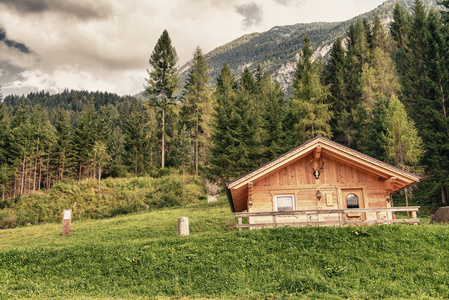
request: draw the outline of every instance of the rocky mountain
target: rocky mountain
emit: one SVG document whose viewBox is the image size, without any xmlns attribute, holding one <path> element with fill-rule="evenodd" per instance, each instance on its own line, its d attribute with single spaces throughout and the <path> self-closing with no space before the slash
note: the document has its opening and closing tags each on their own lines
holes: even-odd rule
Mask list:
<svg viewBox="0 0 449 300">
<path fill-rule="evenodd" d="M 305 33 L 309 36 L 315 49 L 315 56 L 321 55 L 322 57 L 326 58 L 334 40 L 339 36 L 343 41 L 350 24 L 356 21 L 357 18 L 366 19 L 371 23 L 376 13 L 388 24 L 392 19 L 392 15 L 396 2 L 400 3 L 405 10 L 412 11 L 414 0 L 388 0 L 373 10 L 364 14 L 355 17 L 347 21 L 330 23 L 322 22 L 303 24 L 304 23 L 286 26 L 277 26 L 265 32 L 248 34 L 215 49 L 205 55 L 211 70 L 211 77 L 215 80 L 219 74 L 222 66 L 225 61 L 228 63 L 234 75 L 238 76 L 242 72 L 244 68 L 248 66 L 251 71 L 255 70 L 259 64 L 271 73 L 273 77 L 277 79 L 285 90 L 288 91 L 302 44 Z M 185 77 L 188 73 L 189 69 L 189 62 L 180 68 L 181 77 Z M 437 0 L 423 0 L 423 2 L 428 8 L 433 6 L 437 7 Z"/>
</svg>

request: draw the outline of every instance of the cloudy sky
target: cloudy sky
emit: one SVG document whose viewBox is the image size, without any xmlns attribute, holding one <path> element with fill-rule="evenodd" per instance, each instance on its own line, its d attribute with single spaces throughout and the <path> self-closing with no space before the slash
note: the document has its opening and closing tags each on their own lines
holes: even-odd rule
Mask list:
<svg viewBox="0 0 449 300">
<path fill-rule="evenodd" d="M 320 21 L 343 21 L 370 10 L 381 4 L 385 0 L 115 0 L 0 0 L 0 84 L 3 95 L 20 94 L 43 90 L 55 93 L 67 89 L 114 92 L 121 95 L 136 94 L 142 90 L 147 76 L 148 60 L 155 45 L 163 30 L 167 29 L 179 56 L 179 64 L 182 65 L 191 59 L 196 46 L 200 46 L 204 54 L 247 33 L 266 31 L 275 26 Z"/>
</svg>

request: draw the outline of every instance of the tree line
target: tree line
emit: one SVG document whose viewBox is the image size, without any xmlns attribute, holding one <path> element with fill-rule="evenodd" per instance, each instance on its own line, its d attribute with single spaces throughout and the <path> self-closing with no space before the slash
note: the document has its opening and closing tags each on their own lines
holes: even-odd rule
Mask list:
<svg viewBox="0 0 449 300">
<path fill-rule="evenodd" d="M 426 10 L 421 1 L 416 0 L 411 13 L 407 13 L 398 3 L 395 7 L 393 21 L 387 27 L 377 15 L 372 23 L 359 19 L 351 24 L 345 36 L 334 41 L 328 60 L 314 56 L 314 49 L 308 36 L 304 35 L 291 86 L 291 94 L 286 95 L 268 71 L 259 66 L 254 74 L 247 68 L 236 78 L 225 61 L 212 87 L 208 63 L 199 47 L 194 52 L 186 82 L 181 86 L 177 66 L 178 58 L 167 31 L 162 33 L 150 57 L 146 89 L 142 99 L 109 94 L 69 91 L 56 95 L 37 93 L 20 97 L 8 95 L 0 105 L 0 188 L 4 199 L 52 187 L 52 182 L 68 179 L 100 178 L 106 176 L 137 176 L 145 174 L 157 176 L 165 173 L 168 166 L 223 182 L 227 182 L 271 160 L 314 137 L 320 135 L 409 171 L 432 176 L 421 185 L 426 194 L 425 201 L 446 203 L 446 194 L 449 144 L 446 105 L 448 85 L 448 14 L 444 11 Z M 442 7 L 449 7 L 448 1 L 441 1 Z"/>
</svg>

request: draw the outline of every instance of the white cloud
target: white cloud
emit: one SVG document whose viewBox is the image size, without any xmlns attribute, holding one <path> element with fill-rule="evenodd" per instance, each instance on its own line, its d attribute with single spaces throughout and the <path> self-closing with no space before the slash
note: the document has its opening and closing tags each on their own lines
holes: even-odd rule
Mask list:
<svg viewBox="0 0 449 300">
<path fill-rule="evenodd" d="M 200 46 L 205 53 L 246 33 L 266 31 L 275 26 L 318 21 L 337 21 L 346 20 L 371 9 L 380 4 L 383 0 L 344 0 L 340 1 L 330 0 L 226 0 L 102 0 L 93 6 L 90 0 L 71 0 L 63 5 L 56 0 L 28 0 L 21 3 L 39 3 L 42 9 L 30 9 L 26 11 L 15 4 L 14 0 L 9 0 L 0 5 L 0 26 L 4 27 L 10 39 L 23 43 L 31 50 L 32 54 L 25 55 L 0 45 L 0 61 L 6 61 L 27 71 L 18 74 L 13 82 L 0 84 L 13 87 L 23 91 L 29 88 L 60 91 L 66 88 L 73 89 L 105 90 L 122 94 L 135 94 L 142 90 L 149 58 L 154 47 L 163 30 L 167 29 L 179 56 L 181 65 L 191 59 L 196 46 Z M 247 7 L 252 3 L 256 3 L 259 10 L 254 15 L 248 15 L 251 11 L 241 14 L 237 11 L 237 7 Z M 98 7 L 105 8 L 105 12 L 98 12 Z M 248 25 L 246 29 L 242 25 L 246 21 Z M 10 93 L 14 88 L 7 88 Z"/>
<path fill-rule="evenodd" d="M 115 76 L 119 74 L 106 75 L 99 77 L 95 74 L 79 70 L 73 70 L 66 67 L 62 67 L 51 72 L 44 72 L 38 69 L 25 71 L 20 74 L 20 80 L 15 80 L 5 87 L 9 90 L 13 89 L 22 90 L 28 88 L 35 91 L 47 90 L 56 93 L 68 89 L 96 91 L 103 91 L 114 92 L 120 94 L 129 94 L 129 91 L 142 89 L 144 84 L 143 75 L 138 71 L 128 71 L 120 76 Z"/>
</svg>

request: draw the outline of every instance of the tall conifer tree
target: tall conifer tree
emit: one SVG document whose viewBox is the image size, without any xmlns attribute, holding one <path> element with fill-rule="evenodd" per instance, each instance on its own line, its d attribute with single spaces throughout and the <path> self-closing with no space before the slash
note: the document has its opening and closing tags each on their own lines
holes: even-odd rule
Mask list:
<svg viewBox="0 0 449 300">
<path fill-rule="evenodd" d="M 74 142 L 78 166 L 79 178 L 81 180 L 84 174 L 88 177 L 93 177 L 96 166 L 93 165 L 93 154 L 92 150 L 96 142 L 106 142 L 108 138 L 108 128 L 109 122 L 104 114 L 97 112 L 93 103 L 93 99 L 91 99 L 88 107 L 84 110 L 79 118 L 77 128 L 75 129 Z"/>
<path fill-rule="evenodd" d="M 330 94 L 328 98 L 328 103 L 330 103 L 330 108 L 333 113 L 333 116 L 330 123 L 334 134 L 334 139 L 335 141 L 345 145 L 350 146 L 350 136 L 352 135 L 351 130 L 354 126 L 351 126 L 351 118 L 348 117 L 351 111 L 351 101 L 347 98 L 348 90 L 348 73 L 346 57 L 345 58 L 346 53 L 343 48 L 341 39 L 337 38 L 334 42 L 331 50 L 329 60 L 325 70 L 326 74 L 326 82 L 330 87 Z"/>
<path fill-rule="evenodd" d="M 54 155 L 58 170 L 58 180 L 64 180 L 64 177 L 70 168 L 73 157 L 72 132 L 70 122 L 69 114 L 65 109 L 61 107 L 58 112 L 56 116 L 55 124 L 56 130 L 56 141 Z"/>
<path fill-rule="evenodd" d="M 178 85 L 179 79 L 177 73 L 177 67 L 178 57 L 175 49 L 172 45 L 168 32 L 165 29 L 155 46 L 149 61 L 151 68 L 148 72 L 149 76 L 147 80 L 148 84 L 146 90 L 150 98 L 150 104 L 154 107 L 160 109 L 161 113 L 161 167 L 165 168 L 166 132 L 166 115 L 169 109 L 169 105 L 176 104 L 174 95 Z"/>
<path fill-rule="evenodd" d="M 278 81 L 273 81 L 269 73 L 265 72 L 263 76 L 260 80 L 260 88 L 259 97 L 263 99 L 264 108 L 262 106 L 260 115 L 262 120 L 261 128 L 262 130 L 262 150 L 261 163 L 265 163 L 276 158 L 280 155 L 289 150 L 286 144 L 286 133 L 284 130 L 284 123 L 287 112 L 287 105 L 284 98 L 284 94 Z"/>
<path fill-rule="evenodd" d="M 408 50 L 408 39 L 410 27 L 410 18 L 409 14 L 405 11 L 399 3 L 396 3 L 393 13 L 393 20 L 390 25 L 390 33 L 394 41 L 393 53 L 393 57 L 396 64 L 401 86 L 401 92 L 405 92 L 409 83 L 406 79 L 406 74 L 408 67 L 407 59 L 406 54 Z"/>
<path fill-rule="evenodd" d="M 409 33 L 405 50 L 406 50 L 406 69 L 404 73 L 403 91 L 404 103 L 411 117 L 417 123 L 418 129 L 425 121 L 425 117 L 423 113 L 422 107 L 427 88 L 424 79 L 423 74 L 425 74 L 424 65 L 424 56 L 426 52 L 427 20 L 427 13 L 423 4 L 420 0 L 415 0 L 412 13 Z"/>
<path fill-rule="evenodd" d="M 7 185 L 9 181 L 10 171 L 11 173 L 10 167 L 8 163 L 9 149 L 10 132 L 9 119 L 5 107 L 4 103 L 0 101 L 0 185 L 2 197 L 2 201 L 6 200 L 5 199 L 5 195 L 8 190 Z"/>
<path fill-rule="evenodd" d="M 424 157 L 424 161 L 428 169 L 427 171 L 434 176 L 430 180 L 440 187 L 442 205 L 447 205 L 447 189 L 449 186 L 449 164 L 448 160 L 449 154 L 449 127 L 447 107 L 447 100 L 449 87 L 448 60 L 448 47 L 444 36 L 445 30 L 440 21 L 439 15 L 437 11 L 431 9 L 426 20 L 426 38 L 425 53 L 423 53 L 423 67 L 424 73 L 422 77 L 422 84 L 426 87 L 425 94 L 421 92 L 422 98 L 420 114 L 422 117 L 422 122 L 418 125 L 426 146 L 426 153 Z"/>
<path fill-rule="evenodd" d="M 33 141 L 34 162 L 33 171 L 33 184 L 32 191 L 39 190 L 43 182 L 47 188 L 49 190 L 51 181 L 50 177 L 52 176 L 50 166 L 50 162 L 56 139 L 56 130 L 51 123 L 40 105 L 34 107 L 30 117 L 33 135 L 32 137 Z M 42 180 L 44 175 L 46 179 L 44 183 Z"/>
<path fill-rule="evenodd" d="M 302 50 L 296 68 L 292 86 L 293 108 L 295 112 L 297 122 L 295 126 L 295 130 L 298 134 L 296 135 L 299 141 L 303 142 L 307 139 L 320 135 L 330 138 L 332 135 L 329 123 L 332 115 L 329 109 L 329 105 L 326 101 L 329 94 L 329 88 L 321 84 L 320 76 L 318 69 L 312 58 L 313 52 L 310 40 L 307 35 L 304 38 Z"/>
<path fill-rule="evenodd" d="M 236 131 L 233 119 L 235 118 L 236 86 L 236 82 L 226 61 L 222 67 L 221 72 L 217 79 L 216 87 L 214 95 L 216 100 L 215 118 L 212 124 L 212 139 L 213 145 L 211 151 L 211 156 L 209 162 L 209 168 L 210 174 L 214 179 L 226 182 L 238 175 L 235 165 L 236 164 L 235 157 Z"/>
<path fill-rule="evenodd" d="M 388 108 L 386 112 L 385 125 L 386 129 L 386 133 L 384 136 L 386 151 L 386 161 L 406 171 L 417 173 L 422 173 L 422 168 L 418 165 L 423 154 L 423 148 L 422 139 L 419 137 L 418 132 L 413 121 L 408 116 L 404 106 L 400 100 L 395 96 L 392 96 L 389 100 Z M 405 190 L 406 205 L 408 205 L 410 189 L 408 186 Z"/>
<path fill-rule="evenodd" d="M 140 105 L 135 105 L 125 125 L 124 158 L 129 170 L 133 172 L 135 177 L 141 174 L 145 171 L 150 163 L 150 143 L 147 135 L 150 130 L 148 127 L 149 122 L 147 112 L 140 107 Z"/>
<path fill-rule="evenodd" d="M 256 111 L 256 83 L 252 74 L 247 67 L 245 69 L 240 80 L 240 89 L 238 90 L 234 108 L 234 115 L 232 121 L 235 141 L 234 144 L 234 151 L 236 163 L 236 171 L 240 173 L 245 173 L 258 166 L 261 153 L 260 144 L 261 146 L 261 134 L 258 134 L 259 127 L 258 118 Z"/>
<path fill-rule="evenodd" d="M 15 176 L 14 185 L 14 196 L 18 195 L 22 195 L 29 189 L 25 185 L 28 180 L 26 180 L 31 158 L 33 154 L 32 128 L 27 111 L 27 107 L 24 102 L 23 98 L 11 122 L 11 139 L 9 143 L 12 163 L 14 167 Z"/>
<path fill-rule="evenodd" d="M 360 150 L 381 160 L 385 156 L 381 141 L 385 130 L 384 126 L 386 106 L 390 97 L 397 95 L 400 90 L 400 86 L 394 62 L 390 55 L 391 41 L 388 37 L 385 29 L 377 13 L 373 22 L 372 35 L 370 49 L 370 59 L 362 67 L 362 71 L 360 79 L 362 95 L 361 94 L 359 114 L 365 119 L 358 131 L 362 133 L 359 138 L 360 142 L 359 149 Z"/>
<path fill-rule="evenodd" d="M 196 177 L 199 175 L 199 152 L 201 147 L 204 153 L 208 151 L 210 144 L 210 124 L 213 111 L 213 107 L 211 93 L 209 71 L 207 62 L 201 50 L 198 46 L 195 51 L 192 66 L 187 78 L 187 80 L 182 97 L 183 99 L 183 105 L 181 111 L 181 116 L 184 123 L 191 134 L 194 145 L 194 160 Z M 205 160 L 207 155 L 203 155 L 203 163 Z"/>
</svg>

